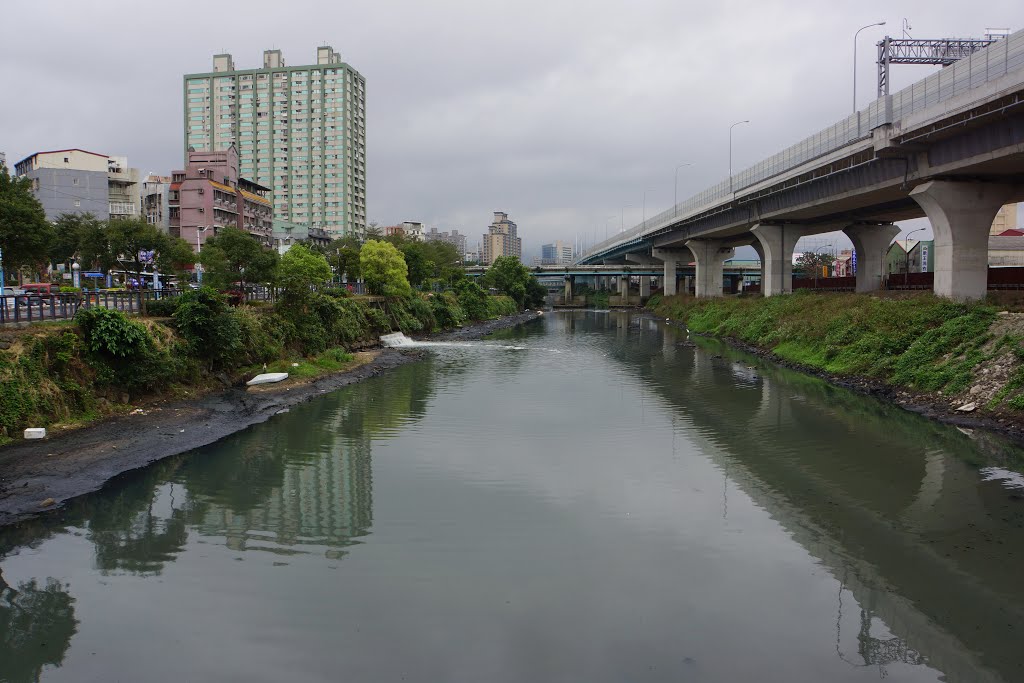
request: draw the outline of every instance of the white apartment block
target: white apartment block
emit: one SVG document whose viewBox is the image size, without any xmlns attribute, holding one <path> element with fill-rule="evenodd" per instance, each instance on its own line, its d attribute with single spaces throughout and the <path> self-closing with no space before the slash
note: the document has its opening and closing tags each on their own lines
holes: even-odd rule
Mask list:
<svg viewBox="0 0 1024 683">
<path fill-rule="evenodd" d="M 240 175 L 272 189 L 274 220 L 321 228 L 336 236 L 348 233 L 363 233 L 366 223 L 365 79 L 329 46 L 317 48 L 317 64 L 287 68 L 280 50 L 265 50 L 262 69 L 237 70 L 230 54 L 214 55 L 212 72 L 184 75 L 184 129 L 185 151 L 221 151 L 234 143 L 240 155 Z"/>
</svg>

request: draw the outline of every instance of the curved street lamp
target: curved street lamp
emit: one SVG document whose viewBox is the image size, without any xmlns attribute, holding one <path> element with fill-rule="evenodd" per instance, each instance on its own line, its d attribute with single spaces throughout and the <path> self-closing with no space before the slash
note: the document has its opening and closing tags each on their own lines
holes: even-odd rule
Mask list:
<svg viewBox="0 0 1024 683">
<path fill-rule="evenodd" d="M 748 120 L 739 121 L 732 124 L 729 129 L 729 187 L 730 195 L 733 191 L 733 182 L 732 159 L 732 129 L 741 124 L 750 123 L 749 119 Z"/>
<path fill-rule="evenodd" d="M 853 66 L 853 113 L 857 113 L 856 96 L 856 89 L 857 84 L 856 80 L 857 62 L 857 37 L 861 31 L 874 26 L 882 26 L 887 23 L 884 21 L 879 21 L 862 27 L 855 32 L 854 41 Z"/>
</svg>

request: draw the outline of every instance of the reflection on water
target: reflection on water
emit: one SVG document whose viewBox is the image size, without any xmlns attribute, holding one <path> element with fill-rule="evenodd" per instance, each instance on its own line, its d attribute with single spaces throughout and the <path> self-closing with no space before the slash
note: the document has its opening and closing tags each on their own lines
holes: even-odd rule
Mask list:
<svg viewBox="0 0 1024 683">
<path fill-rule="evenodd" d="M 41 582 L 35 579 L 19 583 L 16 588 L 8 585 L 0 572 L 0 673 L 2 680 L 17 683 L 38 680 L 45 666 L 60 666 L 69 647 L 78 623 L 74 614 L 74 600 L 57 580 L 51 577 Z"/>
<path fill-rule="evenodd" d="M 395 680 L 412 675 L 423 680 L 804 680 L 1023 681 L 1018 633 L 1024 626 L 1024 591 L 1018 566 L 1024 542 L 1024 502 L 1015 486 L 1023 461 L 1019 449 L 978 432 L 969 435 L 758 360 L 634 314 L 573 312 L 552 315 L 483 346 L 435 347 L 424 360 L 326 396 L 206 448 L 156 464 L 72 505 L 57 516 L 0 531 L 0 680 L 184 679 Z"/>
</svg>

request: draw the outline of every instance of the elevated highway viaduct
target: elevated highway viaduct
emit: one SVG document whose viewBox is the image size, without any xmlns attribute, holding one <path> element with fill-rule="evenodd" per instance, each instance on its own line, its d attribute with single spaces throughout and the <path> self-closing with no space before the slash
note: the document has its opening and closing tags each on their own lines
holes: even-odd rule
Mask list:
<svg viewBox="0 0 1024 683">
<path fill-rule="evenodd" d="M 1019 31 L 897 93 L 877 99 L 866 108 L 672 208 L 591 248 L 578 263 L 661 265 L 666 295 L 676 293 L 678 264 L 695 262 L 697 296 L 722 295 L 723 264 L 737 246 L 752 245 L 761 259 L 762 291 L 767 297 L 792 291 L 792 255 L 797 242 L 803 236 L 841 230 L 853 241 L 857 256 L 857 291 L 866 292 L 880 288 L 887 248 L 898 232 L 895 221 L 928 217 L 935 235 L 935 293 L 959 300 L 981 299 L 986 292 L 988 230 L 1001 205 L 1024 200 L 1024 31 Z"/>
</svg>

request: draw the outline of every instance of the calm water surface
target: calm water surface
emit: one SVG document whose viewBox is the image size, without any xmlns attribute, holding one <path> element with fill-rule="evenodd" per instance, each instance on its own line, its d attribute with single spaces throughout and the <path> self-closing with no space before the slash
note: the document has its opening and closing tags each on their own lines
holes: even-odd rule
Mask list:
<svg viewBox="0 0 1024 683">
<path fill-rule="evenodd" d="M 429 348 L 426 359 L 302 406 L 217 444 L 161 463 L 77 502 L 53 518 L 0 531 L 0 681 L 873 681 L 1023 681 L 1024 670 L 1024 496 L 1021 452 L 983 435 L 961 433 L 697 339 L 633 314 L 557 313 L 487 343 Z"/>
</svg>

